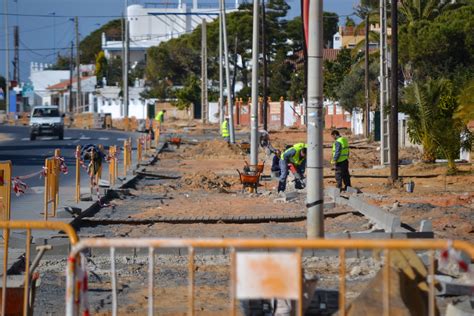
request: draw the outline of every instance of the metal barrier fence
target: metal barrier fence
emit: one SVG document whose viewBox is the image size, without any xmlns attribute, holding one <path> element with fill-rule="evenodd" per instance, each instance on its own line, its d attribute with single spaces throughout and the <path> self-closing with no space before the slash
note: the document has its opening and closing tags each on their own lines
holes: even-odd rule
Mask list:
<svg viewBox="0 0 474 316">
<path fill-rule="evenodd" d="M 4 220 L 6 221 L 10 220 L 11 198 L 11 182 L 10 180 L 12 176 L 12 166 L 11 161 L 0 162 L 0 220 Z"/>
<path fill-rule="evenodd" d="M 31 241 L 32 237 L 31 230 L 43 230 L 62 231 L 66 233 L 72 246 L 78 242 L 78 238 L 74 229 L 68 224 L 61 222 L 31 221 L 0 221 L 0 227 L 3 231 L 3 269 L 1 304 L 1 315 L 31 315 L 33 302 L 30 294 L 35 281 L 32 274 L 45 250 L 44 246 L 40 251 L 40 255 L 30 264 Z M 22 296 L 17 287 L 15 293 L 13 288 L 8 289 L 8 284 L 7 271 L 10 236 L 10 230 L 26 230 L 24 279 Z M 10 299 L 7 293 L 12 290 L 12 296 Z M 22 298 L 23 304 L 20 310 Z"/>
<path fill-rule="evenodd" d="M 117 315 L 117 278 L 115 268 L 115 248 L 143 248 L 148 249 L 148 315 L 153 315 L 154 309 L 154 274 L 155 248 L 187 248 L 188 254 L 188 315 L 194 315 L 195 282 L 194 277 L 194 259 L 196 249 L 223 248 L 230 248 L 230 275 L 231 285 L 230 292 L 232 296 L 230 308 L 232 315 L 236 314 L 236 299 L 246 299 L 283 298 L 296 299 L 298 303 L 297 314 L 302 315 L 302 305 L 303 289 L 301 277 L 302 262 L 301 258 L 303 250 L 314 249 L 320 250 L 335 249 L 339 250 L 339 315 L 346 315 L 346 250 L 384 250 L 385 262 L 383 269 L 383 315 L 390 315 L 390 258 L 394 250 L 429 250 L 429 278 L 434 281 L 434 250 L 454 249 L 463 251 L 474 259 L 474 246 L 467 242 L 462 241 L 428 240 L 325 240 L 282 239 L 282 240 L 211 239 L 83 239 L 72 248 L 68 262 L 66 300 L 66 315 L 70 316 L 77 315 L 80 310 L 77 288 L 76 270 L 78 266 L 76 258 L 83 251 L 90 248 L 109 248 L 111 260 L 112 306 L 112 315 Z M 434 282 L 429 282 L 428 316 L 436 315 Z M 294 252 L 260 254 L 253 252 L 242 252 L 242 250 L 263 250 L 283 250 L 294 249 Z"/>
</svg>

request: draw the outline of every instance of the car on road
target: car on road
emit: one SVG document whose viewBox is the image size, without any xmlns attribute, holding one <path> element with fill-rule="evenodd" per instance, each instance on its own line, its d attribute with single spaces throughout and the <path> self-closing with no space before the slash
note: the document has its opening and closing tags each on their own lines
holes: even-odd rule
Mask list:
<svg viewBox="0 0 474 316">
<path fill-rule="evenodd" d="M 30 140 L 35 140 L 37 136 L 48 135 L 53 135 L 58 136 L 59 139 L 62 140 L 64 136 L 64 114 L 61 114 L 58 106 L 50 105 L 34 106 L 30 115 Z"/>
</svg>

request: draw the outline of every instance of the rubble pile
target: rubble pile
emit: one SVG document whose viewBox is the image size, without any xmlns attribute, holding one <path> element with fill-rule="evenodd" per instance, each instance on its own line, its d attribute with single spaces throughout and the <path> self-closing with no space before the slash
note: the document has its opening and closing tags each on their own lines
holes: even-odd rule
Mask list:
<svg viewBox="0 0 474 316">
<path fill-rule="evenodd" d="M 185 176 L 182 181 L 183 187 L 190 189 L 201 189 L 211 191 L 217 190 L 220 191 L 225 191 L 232 186 L 232 183 L 227 181 L 221 177 L 211 172 L 200 171 L 200 172 L 193 173 Z"/>
<path fill-rule="evenodd" d="M 183 149 L 183 157 L 204 158 L 210 159 L 217 158 L 239 158 L 244 155 L 238 145 L 234 144 L 228 144 L 222 140 L 213 140 L 209 141 L 205 141 L 201 142 L 194 146 Z"/>
</svg>

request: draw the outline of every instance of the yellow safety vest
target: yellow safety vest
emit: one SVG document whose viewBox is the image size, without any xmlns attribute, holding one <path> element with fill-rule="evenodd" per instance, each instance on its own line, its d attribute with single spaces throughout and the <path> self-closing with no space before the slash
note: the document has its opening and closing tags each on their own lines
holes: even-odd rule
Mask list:
<svg viewBox="0 0 474 316">
<path fill-rule="evenodd" d="M 156 115 L 155 119 L 156 121 L 163 122 L 164 120 L 164 113 L 165 112 L 161 111 Z"/>
<path fill-rule="evenodd" d="M 280 157 L 283 161 L 285 153 L 291 150 L 292 149 L 293 149 L 297 152 L 291 157 L 290 156 L 290 161 L 293 165 L 298 166 L 302 163 L 305 158 L 301 157 L 301 151 L 303 148 L 307 148 L 307 144 L 303 143 L 298 143 L 289 148 L 282 153 Z"/>
<path fill-rule="evenodd" d="M 223 138 L 228 137 L 230 137 L 230 135 L 228 127 L 228 121 L 226 120 L 224 120 L 221 125 L 221 135 Z"/>
<path fill-rule="evenodd" d="M 340 137 L 335 141 L 341 144 L 341 151 L 339 156 L 336 162 L 338 163 L 347 160 L 349 157 L 349 144 L 347 138 L 343 137 Z M 332 157 L 334 157 L 335 152 L 336 148 L 336 144 L 334 143 L 333 142 L 332 151 Z"/>
</svg>

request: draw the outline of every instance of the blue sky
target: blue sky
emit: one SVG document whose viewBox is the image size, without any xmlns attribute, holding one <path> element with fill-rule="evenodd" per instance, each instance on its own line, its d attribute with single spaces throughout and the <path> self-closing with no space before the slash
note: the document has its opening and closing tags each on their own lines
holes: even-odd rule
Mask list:
<svg viewBox="0 0 474 316">
<path fill-rule="evenodd" d="M 8 2 L 8 10 L 10 14 L 17 14 L 8 17 L 10 34 L 10 49 L 13 49 L 13 25 L 20 25 L 20 77 L 22 81 L 26 81 L 29 75 L 30 62 L 54 63 L 55 53 L 69 54 L 68 49 L 72 40 L 74 40 L 74 22 L 70 19 L 79 15 L 79 26 L 81 37 L 83 38 L 99 27 L 115 17 L 119 17 L 123 13 L 125 0 L 3 0 Z M 335 12 L 341 15 L 350 14 L 359 0 L 324 0 L 324 10 Z M 0 18 L 0 74 L 5 75 L 5 45 L 4 14 Z M 292 9 L 289 13 L 289 18 L 299 14 L 300 6 L 300 0 L 287 0 Z M 127 0 L 131 3 L 158 2 L 156 3 L 170 2 L 170 0 Z M 217 3 L 217 0 L 199 0 L 199 3 Z M 1 2 L 0 12 L 4 13 L 3 1 Z M 10 60 L 13 60 L 13 51 L 10 51 Z M 225 0 L 229 4 L 235 0 Z M 10 66 L 10 74 L 12 74 L 12 66 Z M 342 22 L 346 18 L 341 18 Z"/>
</svg>

